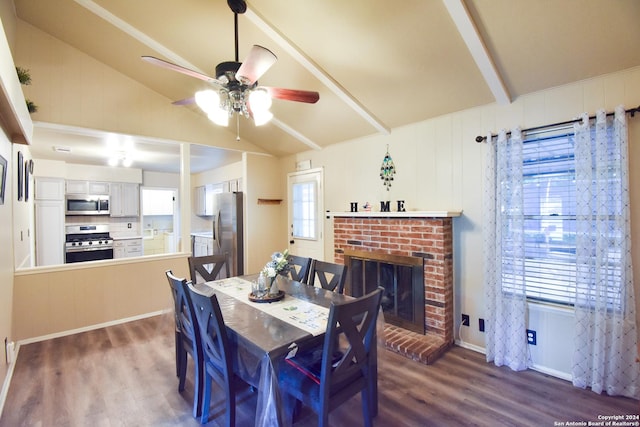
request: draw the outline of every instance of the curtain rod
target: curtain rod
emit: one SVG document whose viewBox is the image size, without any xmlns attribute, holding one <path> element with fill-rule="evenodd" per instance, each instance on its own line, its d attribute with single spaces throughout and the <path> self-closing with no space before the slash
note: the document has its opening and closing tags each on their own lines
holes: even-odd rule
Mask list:
<svg viewBox="0 0 640 427">
<path fill-rule="evenodd" d="M 565 126 L 578 122 L 581 120 L 580 118 L 572 120 L 545 125 L 524 129 L 523 128 L 522 132 L 528 132 L 550 128 Z M 640 106 L 625 110 L 626 113 L 631 115 L 631 117 L 635 117 L 635 113 L 640 113 Z M 488 136 L 477 136 L 474 140 L 478 143 L 487 141 Z M 607 117 L 612 116 L 616 113 L 610 112 L 606 114 Z M 492 133 L 490 137 L 493 139 L 499 135 L 497 135 Z M 591 120 L 596 118 L 596 117 L 595 115 L 588 118 Z M 507 135 L 511 134 L 510 130 Z"/>
</svg>

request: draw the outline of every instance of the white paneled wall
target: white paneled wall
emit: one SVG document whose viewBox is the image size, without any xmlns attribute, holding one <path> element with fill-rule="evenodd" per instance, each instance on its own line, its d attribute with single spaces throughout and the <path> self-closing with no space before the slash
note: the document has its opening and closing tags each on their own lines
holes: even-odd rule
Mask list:
<svg viewBox="0 0 640 427">
<path fill-rule="evenodd" d="M 395 206 L 395 200 L 405 200 L 406 210 L 463 210 L 463 215 L 454 221 L 456 336 L 463 344 L 480 350 L 484 349 L 484 335 L 478 329 L 478 319 L 486 317 L 482 279 L 482 196 L 483 152 L 485 145 L 476 143 L 475 136 L 517 126 L 527 128 L 571 119 L 583 112 L 594 114 L 597 108 L 612 109 L 622 103 L 628 108 L 640 106 L 640 67 L 520 97 L 508 106 L 489 105 L 459 112 L 392 130 L 390 135 L 379 135 L 335 145 L 320 151 L 309 151 L 283 160 L 290 172 L 298 161 L 311 160 L 313 166 L 325 168 L 325 209 L 335 211 L 347 211 L 351 201 L 372 203 L 374 210 L 379 210 L 380 200 L 391 200 L 391 206 Z M 565 312 L 554 312 L 542 307 L 532 307 L 528 326 L 537 331 L 538 343 L 532 350 L 533 361 L 537 368 L 566 378 L 571 357 L 570 338 L 572 315 Z M 640 162 L 640 117 L 629 118 L 631 155 L 632 232 L 636 241 L 640 241 L 640 172 L 632 164 Z M 379 168 L 388 145 L 397 170 L 393 186 L 387 193 L 379 177 Z M 330 220 L 326 219 L 325 259 L 333 259 L 333 245 Z M 471 326 L 462 328 L 462 337 L 457 336 L 460 313 L 470 314 Z M 636 266 L 640 266 L 640 247 L 635 246 L 633 258 Z M 636 295 L 640 295 L 640 272 L 635 277 Z"/>
</svg>

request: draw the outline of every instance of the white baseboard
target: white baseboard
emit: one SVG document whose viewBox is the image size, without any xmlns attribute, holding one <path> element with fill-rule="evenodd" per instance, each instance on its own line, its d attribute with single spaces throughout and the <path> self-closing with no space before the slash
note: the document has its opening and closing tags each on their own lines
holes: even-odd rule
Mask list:
<svg viewBox="0 0 640 427">
<path fill-rule="evenodd" d="M 572 375 L 565 372 L 560 371 L 546 367 L 533 364 L 535 365 L 530 366 L 529 369 L 545 374 L 561 379 L 571 382 L 572 380 Z M 460 340 L 456 340 L 455 344 L 459 346 L 479 353 L 486 354 L 486 349 Z"/>
<path fill-rule="evenodd" d="M 565 372 L 560 371 L 537 365 L 533 364 L 535 365 L 529 367 L 529 369 L 561 379 L 572 382 L 572 375 Z"/>
<path fill-rule="evenodd" d="M 455 344 L 461 347 L 477 352 L 482 354 L 486 354 L 485 348 L 471 344 L 461 340 L 455 340 Z"/>
<path fill-rule="evenodd" d="M 0 419 L 2 416 L 4 406 L 8 393 L 9 388 L 17 359 L 19 351 L 20 346 L 19 344 L 13 347 L 12 354 L 9 356 L 10 362 L 8 366 L 7 374 L 6 374 L 2 388 L 0 391 Z"/>
<path fill-rule="evenodd" d="M 75 329 L 59 332 L 42 336 L 30 338 L 19 341 L 19 345 L 23 345 L 43 341 L 50 339 L 71 335 L 84 332 L 134 321 L 163 314 L 174 310 L 171 308 L 130 317 L 93 325 Z"/>
</svg>

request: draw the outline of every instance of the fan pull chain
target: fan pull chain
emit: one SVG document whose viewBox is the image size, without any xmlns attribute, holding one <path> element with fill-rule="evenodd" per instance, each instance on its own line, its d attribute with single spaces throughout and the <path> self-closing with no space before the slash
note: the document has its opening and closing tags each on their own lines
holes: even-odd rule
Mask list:
<svg viewBox="0 0 640 427">
<path fill-rule="evenodd" d="M 240 137 L 239 128 L 240 128 L 239 121 L 239 114 L 236 114 L 236 118 L 237 132 L 236 141 L 240 141 Z"/>
</svg>

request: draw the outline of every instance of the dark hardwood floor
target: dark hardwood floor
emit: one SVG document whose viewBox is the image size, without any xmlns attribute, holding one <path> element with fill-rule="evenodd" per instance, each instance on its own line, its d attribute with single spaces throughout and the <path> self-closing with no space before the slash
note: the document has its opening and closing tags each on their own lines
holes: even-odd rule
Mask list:
<svg viewBox="0 0 640 427">
<path fill-rule="evenodd" d="M 201 424 L 191 416 L 192 382 L 188 383 L 184 394 L 178 394 L 175 372 L 172 314 L 160 316 L 70 336 L 22 346 L 19 355 L 0 423 L 1 427 L 34 426 L 197 426 Z M 516 372 L 485 363 L 484 355 L 455 346 L 433 365 L 425 366 L 384 350 L 380 351 L 379 414 L 374 421 L 374 426 L 554 426 L 567 421 L 598 421 L 598 415 L 640 414 L 639 401 L 596 394 L 591 391 L 574 388 L 570 383 L 532 371 Z M 362 426 L 360 398 L 355 397 L 330 414 L 331 426 Z M 246 389 L 237 400 L 237 426 L 253 426 L 257 395 Z M 224 400 L 214 391 L 211 419 L 207 426 L 224 425 Z M 317 425 L 316 419 L 309 411 L 303 411 L 295 426 Z"/>
</svg>

